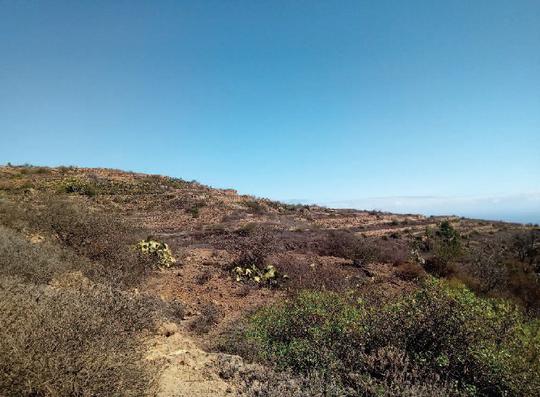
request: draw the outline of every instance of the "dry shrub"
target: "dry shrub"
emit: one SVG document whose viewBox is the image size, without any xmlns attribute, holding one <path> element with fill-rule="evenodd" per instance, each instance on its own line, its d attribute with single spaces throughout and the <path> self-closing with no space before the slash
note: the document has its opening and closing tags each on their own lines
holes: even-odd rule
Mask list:
<svg viewBox="0 0 540 397">
<path fill-rule="evenodd" d="M 320 250 L 320 254 L 322 255 L 338 257 L 353 260 L 357 266 L 372 262 L 374 261 L 377 255 L 375 248 L 367 243 L 364 239 L 358 237 L 352 233 L 347 231 L 331 231 L 328 235 Z"/>
<path fill-rule="evenodd" d="M 484 244 L 480 246 L 471 246 L 467 251 L 467 255 L 466 259 L 459 268 L 459 273 L 464 273 L 463 276 L 459 275 L 459 277 L 470 281 L 466 284 L 475 286 L 475 290 L 483 294 L 502 290 L 507 288 L 508 270 L 505 261 L 505 255 L 506 248 L 502 242 L 498 242 L 495 244 Z"/>
<path fill-rule="evenodd" d="M 536 271 L 540 273 L 540 229 L 536 228 L 537 229 L 531 229 L 524 231 L 516 232 L 512 238 L 512 243 L 511 245 L 514 252 L 518 259 L 522 262 L 526 262 L 530 265 L 536 267 Z"/>
<path fill-rule="evenodd" d="M 248 267 L 255 266 L 259 268 L 265 268 L 266 260 L 269 255 L 277 252 L 281 249 L 280 244 L 272 230 L 265 226 L 253 223 L 246 225 L 235 232 L 235 236 L 230 240 L 227 248 L 239 253 L 236 260 L 230 266 L 231 270 L 237 266 L 244 267 Z"/>
<path fill-rule="evenodd" d="M 138 283 L 155 265 L 148 256 L 140 255 L 133 249 L 133 245 L 145 235 L 144 231 L 136 228 L 112 213 L 106 213 L 89 208 L 82 203 L 55 196 L 45 197 L 38 205 L 33 206 L 29 205 L 21 206 L 20 210 L 9 217 L 1 217 L 3 224 L 20 229 L 38 231 L 56 239 L 63 246 L 71 250 L 78 255 L 91 260 L 94 264 L 86 273 L 94 279 L 122 285 L 133 285 Z"/>
<path fill-rule="evenodd" d="M 406 281 L 422 280 L 426 277 L 426 273 L 424 269 L 419 264 L 411 262 L 405 262 L 397 265 L 395 271 L 397 276 L 402 279 Z"/>
<path fill-rule="evenodd" d="M 255 364 L 246 364 L 237 360 L 237 356 L 219 355 L 216 365 L 219 369 L 219 376 L 222 378 L 234 383 L 241 396 L 249 397 L 344 397 L 348 395 L 344 389 L 338 385 L 323 380 L 315 374 L 309 377 L 301 377 L 285 371 L 280 372 L 266 366 Z"/>
<path fill-rule="evenodd" d="M 409 255 L 409 248 L 407 242 L 401 240 L 391 239 L 393 240 L 372 237 L 366 238 L 358 237 L 354 233 L 347 231 L 331 231 L 321 246 L 319 253 L 325 255 L 339 257 L 352 260 L 356 266 L 360 266 L 374 262 L 381 262 L 398 264 L 406 261 Z"/>
<path fill-rule="evenodd" d="M 407 241 L 399 239 L 393 239 L 389 240 L 378 238 L 369 238 L 367 242 L 373 246 L 376 253 L 376 260 L 379 262 L 389 263 L 397 265 L 407 262 L 410 255 L 410 249 L 409 244 Z"/>
<path fill-rule="evenodd" d="M 525 271 L 521 266 L 514 265 L 509 267 L 507 285 L 507 290 L 503 290 L 499 293 L 503 296 L 506 291 L 510 292 L 510 297 L 516 300 L 524 306 L 528 310 L 537 315 L 540 315 L 540 278 L 533 273 Z"/>
<path fill-rule="evenodd" d="M 217 324 L 221 319 L 223 315 L 220 309 L 214 304 L 210 302 L 203 304 L 200 310 L 200 314 L 191 322 L 189 326 L 190 330 L 198 334 L 205 334 L 209 332 L 213 326 Z"/>
<path fill-rule="evenodd" d="M 43 283 L 47 283 L 54 277 L 68 271 L 80 270 L 86 273 L 91 271 L 93 265 L 87 260 L 78 256 L 71 252 L 48 242 L 32 243 L 21 234 L 7 228 L 0 226 L 0 259 L 0 275 L 20 277 L 26 282 Z"/>
<path fill-rule="evenodd" d="M 440 277 L 449 277 L 454 275 L 456 271 L 454 265 L 449 263 L 445 260 L 437 256 L 433 256 L 426 258 L 424 268 L 427 272 L 433 275 Z"/>
<path fill-rule="evenodd" d="M 197 276 L 195 278 L 195 282 L 199 285 L 203 285 L 207 283 L 212 277 L 212 272 L 210 269 L 206 268 L 202 270 L 201 271 L 201 272 L 197 274 Z"/>
<path fill-rule="evenodd" d="M 507 298 L 519 303 L 529 311 L 537 314 L 540 310 L 540 280 L 537 275 L 537 268 L 535 264 L 535 239 L 534 230 L 509 230 L 500 232 L 495 235 L 476 235 L 462 247 L 459 261 L 449 261 L 437 254 L 435 248 L 433 256 L 426 261 L 426 270 L 436 275 L 455 278 L 462 281 L 473 290 L 483 295 Z"/>
<path fill-rule="evenodd" d="M 255 199 L 251 200 L 247 200 L 243 202 L 243 205 L 247 208 L 249 212 L 254 214 L 261 215 L 267 212 L 267 208 L 260 202 Z"/>
<path fill-rule="evenodd" d="M 145 329 L 152 326 L 152 306 L 141 296 L 131 295 L 110 288 L 89 283 L 80 278 L 61 280 L 53 287 L 22 284 L 20 279 L 6 278 L 0 281 L 0 387 L 4 396 L 138 396 L 145 395 L 151 383 L 152 371 L 144 362 L 142 344 L 136 337 Z"/>
<path fill-rule="evenodd" d="M 363 376 L 353 375 L 351 379 L 355 384 L 357 389 L 361 390 L 362 395 L 386 397 L 430 397 L 434 396 L 449 397 L 467 396 L 466 392 L 459 391 L 451 383 L 442 381 L 438 375 L 417 365 L 401 350 L 393 347 L 384 347 L 362 356 L 365 369 L 371 376 Z"/>
<path fill-rule="evenodd" d="M 46 167 L 36 166 L 27 165 L 29 166 L 26 166 L 20 167 L 20 173 L 24 175 L 41 174 L 46 174 L 50 173 L 50 168 Z"/>
<path fill-rule="evenodd" d="M 28 206 L 21 203 L 15 203 L 9 200 L 0 198 L 0 224 L 7 227 L 19 231 L 23 230 L 28 227 L 29 210 Z"/>
<path fill-rule="evenodd" d="M 357 269 L 337 263 L 328 263 L 317 261 L 310 261 L 309 258 L 299 258 L 288 255 L 281 259 L 277 266 L 280 273 L 286 274 L 289 278 L 282 286 L 290 292 L 294 292 L 304 290 L 315 290 L 344 291 L 348 289 L 353 288 L 360 278 L 360 273 Z"/>
</svg>

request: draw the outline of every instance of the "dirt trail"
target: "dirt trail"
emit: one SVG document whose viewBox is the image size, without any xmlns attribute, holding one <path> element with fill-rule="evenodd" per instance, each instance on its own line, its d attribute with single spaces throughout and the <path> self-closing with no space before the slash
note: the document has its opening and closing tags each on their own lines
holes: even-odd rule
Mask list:
<svg viewBox="0 0 540 397">
<path fill-rule="evenodd" d="M 226 355 L 218 353 L 209 353 L 200 349 L 191 338 L 182 332 L 173 329 L 173 334 L 166 337 L 166 332 L 150 341 L 147 359 L 162 365 L 157 382 L 158 390 L 157 397 L 205 397 L 214 396 L 218 397 L 229 396 L 234 396 L 238 394 L 234 386 L 221 379 L 217 372 L 217 367 L 216 363 Z M 241 362 L 241 357 L 230 356 L 228 360 L 235 360 Z"/>
</svg>

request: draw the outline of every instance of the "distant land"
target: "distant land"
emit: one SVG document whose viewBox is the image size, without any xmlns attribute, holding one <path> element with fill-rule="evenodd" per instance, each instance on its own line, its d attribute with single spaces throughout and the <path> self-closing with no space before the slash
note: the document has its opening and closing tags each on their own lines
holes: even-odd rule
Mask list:
<svg viewBox="0 0 540 397">
<path fill-rule="evenodd" d="M 529 223 L 536 224 L 540 223 L 540 193 L 528 193 L 530 194 L 515 195 L 455 197 L 421 196 L 408 196 L 374 197 L 348 200 L 330 201 L 321 201 L 305 199 L 283 200 L 292 204 L 316 204 L 332 208 L 371 209 L 400 214 L 420 214 L 428 216 L 436 216 L 453 215 L 476 219 L 512 222 L 527 224 Z"/>
</svg>

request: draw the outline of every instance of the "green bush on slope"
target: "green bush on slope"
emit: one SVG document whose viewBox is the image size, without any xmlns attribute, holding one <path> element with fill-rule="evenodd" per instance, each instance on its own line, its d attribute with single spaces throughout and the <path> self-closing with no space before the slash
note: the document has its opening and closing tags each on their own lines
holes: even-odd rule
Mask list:
<svg viewBox="0 0 540 397">
<path fill-rule="evenodd" d="M 304 292 L 295 299 L 260 310 L 251 320 L 247 337 L 254 342 L 262 358 L 301 374 L 320 373 L 328 379 L 338 379 L 343 386 L 363 395 L 385 395 L 390 390 L 404 395 L 408 386 L 422 387 L 438 382 L 448 395 L 457 394 L 500 396 L 509 395 L 534 395 L 540 388 L 540 322 L 528 321 L 519 310 L 505 302 L 479 298 L 461 285 L 453 285 L 429 278 L 421 290 L 394 303 L 380 308 L 370 308 L 358 302 L 352 302 L 342 295 L 314 292 Z"/>
</svg>

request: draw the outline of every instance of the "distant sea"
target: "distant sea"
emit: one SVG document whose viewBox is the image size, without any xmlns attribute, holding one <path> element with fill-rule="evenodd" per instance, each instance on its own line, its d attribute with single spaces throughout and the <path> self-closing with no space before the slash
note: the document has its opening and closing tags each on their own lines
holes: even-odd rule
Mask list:
<svg viewBox="0 0 540 397">
<path fill-rule="evenodd" d="M 476 213 L 456 213 L 456 215 L 465 217 L 469 218 L 486 220 L 495 221 L 500 221 L 516 223 L 529 224 L 540 224 L 540 212 L 514 213 L 486 213 L 480 212 Z"/>
<path fill-rule="evenodd" d="M 531 193 L 527 194 L 491 197 L 451 197 L 417 196 L 374 197 L 361 199 L 324 202 L 318 203 L 331 208 L 351 208 L 363 210 L 377 210 L 400 214 L 422 214 L 427 216 L 434 215 L 438 216 L 451 215 L 462 216 L 468 218 L 529 224 L 540 224 L 540 193 Z"/>
</svg>

